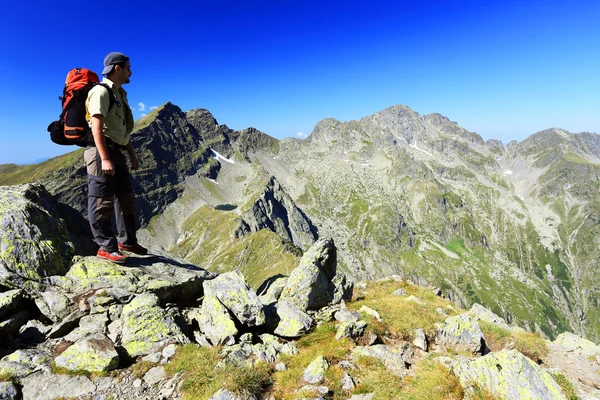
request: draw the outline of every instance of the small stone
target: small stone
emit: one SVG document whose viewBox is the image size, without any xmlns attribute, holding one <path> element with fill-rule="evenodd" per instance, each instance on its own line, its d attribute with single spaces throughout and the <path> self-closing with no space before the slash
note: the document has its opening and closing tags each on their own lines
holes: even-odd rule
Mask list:
<svg viewBox="0 0 600 400">
<path fill-rule="evenodd" d="M 313 360 L 305 370 L 303 375 L 303 379 L 308 383 L 312 384 L 316 384 L 322 381 L 325 373 L 329 367 L 329 363 L 324 356 L 319 356 L 314 360 Z"/>
<path fill-rule="evenodd" d="M 242 335 L 241 335 L 239 339 L 240 343 L 249 343 L 251 344 L 253 340 L 253 334 L 250 332 L 249 332 Z"/>
<path fill-rule="evenodd" d="M 163 349 L 162 354 L 162 359 L 161 363 L 165 363 L 169 361 L 176 353 L 177 347 L 177 345 L 173 344 L 169 344 Z"/>
<path fill-rule="evenodd" d="M 343 360 L 338 363 L 338 365 L 339 367 L 345 369 L 356 369 L 356 367 L 354 364 L 347 360 Z"/>
<path fill-rule="evenodd" d="M 280 362 L 275 365 L 275 369 L 278 371 L 284 371 L 288 369 L 286 364 L 282 362 Z"/>
<path fill-rule="evenodd" d="M 444 309 L 440 308 L 438 308 L 435 310 L 438 314 L 443 315 L 445 315 L 443 316 L 447 315 L 447 313 Z"/>
<path fill-rule="evenodd" d="M 363 305 L 359 310 L 359 312 L 368 314 L 369 315 L 375 318 L 376 320 L 381 321 L 381 318 L 378 312 L 368 307 Z"/>
<path fill-rule="evenodd" d="M 398 296 L 406 296 L 407 294 L 404 289 L 400 288 L 396 290 L 391 294 Z"/>
<path fill-rule="evenodd" d="M 335 312 L 334 317 L 336 320 L 343 323 L 348 322 L 355 322 L 359 320 L 361 316 L 359 312 L 353 311 L 346 309 Z"/>
<path fill-rule="evenodd" d="M 342 340 L 340 339 L 347 338 L 353 340 L 356 342 L 364 332 L 367 325 L 367 323 L 363 321 L 359 321 L 357 322 L 348 322 L 340 324 L 337 330 L 336 337 L 337 340 Z"/>
<path fill-rule="evenodd" d="M 355 395 L 351 396 L 348 400 L 374 400 L 375 398 L 375 393 L 368 393 L 370 394 L 365 394 Z"/>
<path fill-rule="evenodd" d="M 162 356 L 163 355 L 159 352 L 151 354 L 150 354 L 141 358 L 141 360 L 146 362 L 155 363 L 155 364 L 159 363 Z"/>
<path fill-rule="evenodd" d="M 355 384 L 351 376 L 347 373 L 345 373 L 342 379 L 342 389 L 345 390 L 349 391 L 354 389 L 355 388 Z"/>
<path fill-rule="evenodd" d="M 428 351 L 428 341 L 426 336 L 422 329 L 416 329 L 415 332 L 415 336 L 413 341 L 413 345 L 416 347 L 421 349 L 425 351 Z"/>
<path fill-rule="evenodd" d="M 407 302 L 408 301 L 411 301 L 421 305 L 423 305 L 425 304 L 422 300 L 417 297 L 413 295 L 406 297 Z"/>
<path fill-rule="evenodd" d="M 151 368 L 144 376 L 143 380 L 149 385 L 155 385 L 162 381 L 167 379 L 167 376 L 163 366 L 158 366 L 157 367 Z"/>
<path fill-rule="evenodd" d="M 141 379 L 137 379 L 135 380 L 134 381 L 132 385 L 134 386 L 134 387 L 139 389 L 142 385 L 142 381 Z"/>
</svg>

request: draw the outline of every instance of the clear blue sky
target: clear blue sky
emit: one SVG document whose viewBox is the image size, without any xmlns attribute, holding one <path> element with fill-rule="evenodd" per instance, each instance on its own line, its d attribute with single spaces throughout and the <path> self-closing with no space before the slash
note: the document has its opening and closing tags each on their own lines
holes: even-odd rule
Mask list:
<svg viewBox="0 0 600 400">
<path fill-rule="evenodd" d="M 86 6 L 84 1 L 11 1 L 3 4 L 0 28 L 0 163 L 28 163 L 75 149 L 51 144 L 45 127 L 61 113 L 59 100 L 67 71 L 76 66 L 101 71 L 104 55 L 113 50 L 130 55 L 133 75 L 127 88 L 136 118 L 169 100 L 184 110 L 207 108 L 220 123 L 238 130 L 252 126 L 277 138 L 309 134 L 317 122 L 329 116 L 344 121 L 361 118 L 396 104 L 405 104 L 421 114 L 439 112 L 487 139 L 522 140 L 536 131 L 557 126 L 573 132 L 600 132 L 600 2 L 596 1 L 431 1 L 291 1 L 184 1 L 138 2 L 112 1 L 107 8 Z M 147 111 L 139 111 L 137 103 L 143 103 Z"/>
</svg>

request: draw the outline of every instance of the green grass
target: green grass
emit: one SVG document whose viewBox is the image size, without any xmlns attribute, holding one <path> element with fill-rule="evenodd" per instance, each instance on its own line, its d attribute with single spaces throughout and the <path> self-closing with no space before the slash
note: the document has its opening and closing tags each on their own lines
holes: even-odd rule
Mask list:
<svg viewBox="0 0 600 400">
<path fill-rule="evenodd" d="M 565 397 L 569 400 L 580 400 L 576 393 L 574 386 L 562 373 L 551 373 L 551 375 L 554 380 L 561 388 Z"/>
<path fill-rule="evenodd" d="M 239 394 L 246 392 L 260 397 L 271 385 L 271 367 L 264 363 L 256 363 L 253 367 L 229 365 L 225 367 L 217 367 L 221 358 L 219 355 L 220 347 L 202 348 L 193 344 L 188 344 L 178 349 L 176 354 L 165 367 L 165 371 L 169 374 L 181 373 L 184 381 L 182 388 L 184 400 L 206 400 L 219 389 L 224 388 Z"/>
<path fill-rule="evenodd" d="M 79 165 L 83 166 L 83 153 L 84 149 L 72 146 L 73 151 L 69 153 L 50 159 L 38 164 L 18 166 L 9 163 L 9 167 L 0 168 L 0 186 L 8 186 L 35 182 L 62 168 L 69 167 L 75 167 Z"/>
<path fill-rule="evenodd" d="M 535 362 L 542 360 L 548 355 L 548 348 L 547 341 L 541 337 L 538 333 L 524 332 L 513 332 L 498 326 L 494 324 L 483 321 L 479 321 L 480 328 L 484 334 L 488 347 L 493 351 L 499 351 L 508 346 L 514 348 Z"/>
</svg>

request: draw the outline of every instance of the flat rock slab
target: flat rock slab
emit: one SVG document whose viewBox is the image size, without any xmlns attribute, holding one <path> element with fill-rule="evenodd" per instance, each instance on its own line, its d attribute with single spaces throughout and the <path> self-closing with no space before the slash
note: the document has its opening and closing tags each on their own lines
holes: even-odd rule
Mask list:
<svg viewBox="0 0 600 400">
<path fill-rule="evenodd" d="M 467 351 L 473 354 L 481 354 L 485 343 L 483 334 L 476 320 L 469 314 L 462 314 L 447 318 L 444 322 L 435 324 L 436 333 L 435 338 L 436 344 L 448 347 L 458 351 Z"/>
<path fill-rule="evenodd" d="M 352 355 L 354 359 L 359 356 L 375 358 L 381 361 L 388 370 L 393 373 L 400 376 L 405 375 L 407 368 L 406 364 L 410 362 L 414 353 L 408 344 L 406 344 L 399 348 L 395 348 L 384 345 L 362 346 L 358 346 L 352 349 Z"/>
<path fill-rule="evenodd" d="M 21 382 L 23 386 L 22 392 L 23 396 L 23 400 L 51 400 L 59 398 L 75 398 L 92 394 L 96 389 L 96 385 L 94 385 L 90 379 L 84 376 L 73 376 L 37 373 L 24 378 Z"/>
<path fill-rule="evenodd" d="M 96 334 L 91 336 L 83 338 L 68 348 L 59 356 L 55 360 L 56 365 L 60 366 L 72 371 L 81 371 L 96 372 L 109 371 L 116 368 L 119 364 L 119 356 L 113 344 L 108 337 L 102 334 Z"/>
</svg>

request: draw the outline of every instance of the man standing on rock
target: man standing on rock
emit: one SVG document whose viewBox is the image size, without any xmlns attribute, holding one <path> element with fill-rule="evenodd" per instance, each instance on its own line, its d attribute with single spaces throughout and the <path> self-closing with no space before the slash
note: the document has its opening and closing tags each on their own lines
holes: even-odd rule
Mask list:
<svg viewBox="0 0 600 400">
<path fill-rule="evenodd" d="M 131 252 L 137 254 L 147 254 L 147 249 L 138 244 L 136 236 L 135 201 L 132 180 L 123 151 L 127 151 L 133 171 L 139 168 L 139 160 L 133 148 L 130 138 L 134 123 L 133 116 L 127 100 L 127 93 L 121 86 L 130 82 L 131 73 L 129 57 L 121 53 L 111 52 L 104 58 L 103 81 L 112 91 L 112 97 L 108 89 L 102 85 L 97 85 L 90 90 L 86 102 L 86 106 L 89 117 L 88 122 L 92 131 L 94 144 L 87 147 L 84 154 L 88 178 L 88 216 L 94 240 L 100 248 L 97 253 L 98 257 L 122 264 L 126 263 L 127 258 L 120 250 Z M 118 242 L 112 230 L 113 215 L 115 216 L 118 233 Z"/>
</svg>

